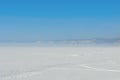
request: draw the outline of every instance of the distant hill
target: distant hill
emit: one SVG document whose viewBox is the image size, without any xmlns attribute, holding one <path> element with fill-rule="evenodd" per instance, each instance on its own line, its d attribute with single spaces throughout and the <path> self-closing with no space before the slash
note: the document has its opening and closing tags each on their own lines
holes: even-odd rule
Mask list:
<svg viewBox="0 0 120 80">
<path fill-rule="evenodd" d="M 40 45 L 120 45 L 120 39 L 104 39 L 100 38 L 102 39 L 78 39 L 64 40 L 46 40 L 32 41 L 0 41 L 0 44 L 25 44 Z"/>
</svg>

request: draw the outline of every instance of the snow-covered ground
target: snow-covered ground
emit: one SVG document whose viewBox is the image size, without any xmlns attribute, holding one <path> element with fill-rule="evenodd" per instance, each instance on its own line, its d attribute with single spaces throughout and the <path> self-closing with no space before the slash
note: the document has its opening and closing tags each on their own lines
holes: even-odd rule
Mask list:
<svg viewBox="0 0 120 80">
<path fill-rule="evenodd" d="M 7 46 L 9 47 L 3 46 L 5 47 L 0 47 L 0 80 L 120 80 L 120 47 L 114 46 L 98 47 L 42 47 L 28 46 L 30 47 L 24 46 L 25 47 L 19 46 L 12 46 L 14 47 Z"/>
</svg>

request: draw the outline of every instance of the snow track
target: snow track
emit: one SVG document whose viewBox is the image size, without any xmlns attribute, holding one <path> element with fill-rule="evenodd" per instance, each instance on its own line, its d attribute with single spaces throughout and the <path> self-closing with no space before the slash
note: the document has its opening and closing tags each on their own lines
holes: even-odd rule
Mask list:
<svg viewBox="0 0 120 80">
<path fill-rule="evenodd" d="M 52 65 L 47 65 L 33 70 L 25 71 L 18 72 L 16 71 L 18 73 L 13 73 L 15 74 L 11 73 L 11 75 L 6 75 L 2 76 L 4 75 L 0 76 L 0 80 L 7 80 L 5 79 L 10 80 L 20 78 L 25 78 L 33 76 L 39 75 L 50 70 L 51 69 L 78 69 L 85 70 L 94 71 L 98 71 L 111 72 L 120 73 L 120 70 L 115 70 L 107 69 L 97 68 L 89 66 L 88 66 L 85 64 L 75 64 L 68 63 L 64 64 L 60 64 Z"/>
</svg>

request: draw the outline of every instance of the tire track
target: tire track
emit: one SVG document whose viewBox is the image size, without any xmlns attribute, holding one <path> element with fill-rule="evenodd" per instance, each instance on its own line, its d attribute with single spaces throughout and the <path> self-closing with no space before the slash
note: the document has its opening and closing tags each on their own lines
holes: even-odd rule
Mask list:
<svg viewBox="0 0 120 80">
<path fill-rule="evenodd" d="M 63 64 L 59 64 L 53 65 L 48 65 L 41 67 L 35 68 L 37 69 L 27 71 L 19 72 L 15 71 L 17 72 L 13 74 L 13 73 L 10 75 L 8 75 L 0 76 L 0 80 L 3 79 L 4 80 L 5 79 L 9 80 L 19 78 L 25 78 L 33 76 L 42 74 L 42 73 L 51 69 L 58 68 L 67 68 L 65 69 L 70 68 L 71 69 L 75 68 L 80 69 L 80 68 L 84 70 L 94 71 L 98 71 L 111 72 L 115 72 L 120 73 L 120 70 L 116 70 L 106 69 L 97 68 L 89 66 L 85 64 L 78 64 L 67 63 Z"/>
</svg>

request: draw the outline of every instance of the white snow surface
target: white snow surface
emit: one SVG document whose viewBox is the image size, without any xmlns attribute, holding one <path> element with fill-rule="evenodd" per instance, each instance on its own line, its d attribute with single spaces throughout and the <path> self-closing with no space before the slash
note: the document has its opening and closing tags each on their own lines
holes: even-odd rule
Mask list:
<svg viewBox="0 0 120 80">
<path fill-rule="evenodd" d="M 92 47 L 45 47 L 25 46 L 6 46 L 2 47 L 1 45 L 0 50 L 0 80 L 120 80 L 120 47 L 118 46 L 95 47 L 96 46 Z"/>
</svg>

